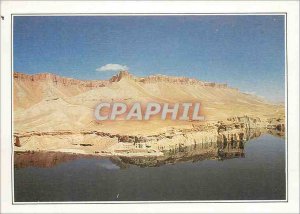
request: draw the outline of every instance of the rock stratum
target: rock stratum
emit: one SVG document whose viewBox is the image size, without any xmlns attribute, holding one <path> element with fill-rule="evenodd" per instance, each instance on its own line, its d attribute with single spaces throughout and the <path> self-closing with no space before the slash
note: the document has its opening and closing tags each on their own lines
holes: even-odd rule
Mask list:
<svg viewBox="0 0 300 214">
<path fill-rule="evenodd" d="M 184 77 L 173 77 L 161 75 L 154 75 L 146 77 L 137 77 L 126 71 L 122 71 L 108 80 L 79 80 L 63 77 L 48 73 L 31 75 L 15 72 L 13 78 L 14 137 L 15 151 L 44 151 L 78 153 L 84 154 L 130 156 L 161 156 L 167 151 L 175 150 L 180 147 L 191 146 L 197 144 L 223 142 L 241 142 L 245 140 L 246 133 L 251 129 L 265 129 L 272 130 L 280 136 L 284 136 L 285 126 L 285 111 L 284 106 L 268 102 L 259 97 L 245 93 L 221 83 L 207 82 Z M 129 105 L 135 102 L 145 103 L 149 102 L 166 103 L 201 102 L 201 114 L 205 116 L 205 121 L 197 121 L 161 120 L 155 117 L 148 121 L 126 121 L 121 118 L 115 121 L 108 121 L 96 122 L 94 116 L 95 106 L 101 102 L 124 102 Z M 218 148 L 218 153 L 223 149 Z"/>
</svg>

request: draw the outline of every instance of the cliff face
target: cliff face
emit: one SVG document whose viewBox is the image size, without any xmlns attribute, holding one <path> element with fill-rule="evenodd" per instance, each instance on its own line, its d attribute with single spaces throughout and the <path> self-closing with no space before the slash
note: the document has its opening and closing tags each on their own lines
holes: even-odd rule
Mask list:
<svg viewBox="0 0 300 214">
<path fill-rule="evenodd" d="M 61 77 L 57 75 L 48 73 L 44 73 L 32 75 L 25 74 L 17 72 L 14 72 L 14 83 L 13 81 L 14 89 L 14 109 L 26 109 L 44 100 L 48 100 L 75 96 L 82 93 L 93 89 L 107 86 L 109 83 L 109 81 L 96 80 L 94 81 L 88 81 L 72 79 L 72 78 Z"/>
<path fill-rule="evenodd" d="M 278 120 L 277 123 L 283 126 L 277 126 L 273 129 L 266 129 L 268 122 L 262 122 L 255 118 L 243 117 L 234 121 L 230 120 L 233 123 L 220 123 L 194 126 L 192 129 L 173 129 L 156 135 L 142 136 L 113 134 L 95 131 L 87 131 L 78 133 L 72 132 L 34 132 L 21 134 L 15 133 L 15 150 L 22 152 L 30 150 L 35 151 L 46 151 L 55 149 L 57 151 L 74 152 L 82 154 L 94 154 L 108 156 L 117 156 L 122 157 L 130 163 L 138 165 L 150 165 L 142 160 L 140 164 L 133 162 L 135 160 L 127 157 L 137 157 L 146 156 L 153 157 L 155 162 L 161 158 L 160 164 L 169 163 L 183 159 L 183 160 L 196 158 L 230 158 L 243 153 L 244 143 L 251 139 L 259 136 L 263 133 L 268 133 L 280 137 L 284 137 L 284 127 Z"/>
<path fill-rule="evenodd" d="M 122 118 L 116 122 L 101 124 L 95 122 L 94 113 L 95 106 L 101 102 L 123 102 L 129 105 L 135 102 L 146 103 L 150 102 L 165 103 L 182 103 L 184 102 L 201 103 L 201 115 L 205 115 L 205 122 L 212 121 L 225 120 L 231 117 L 247 115 L 254 118 L 256 117 L 264 120 L 272 118 L 284 118 L 284 106 L 270 104 L 254 96 L 242 93 L 229 87 L 225 84 L 215 83 L 209 83 L 194 79 L 183 77 L 173 77 L 158 75 L 143 77 L 136 77 L 126 71 L 122 71 L 108 80 L 79 80 L 62 77 L 47 73 L 30 75 L 14 72 L 13 90 L 15 131 L 20 133 L 31 131 L 43 132 L 67 130 L 93 130 L 106 132 L 125 133 L 155 133 L 159 132 L 167 127 L 178 126 L 192 126 L 192 121 L 158 121 L 154 119 L 146 122 L 130 121 L 122 121 Z"/>
<path fill-rule="evenodd" d="M 14 81 L 24 81 L 30 84 L 38 82 L 52 82 L 58 85 L 70 86 L 75 85 L 81 87 L 95 88 L 100 87 L 104 87 L 113 82 L 118 82 L 122 79 L 127 79 L 142 83 L 154 83 L 163 82 L 176 84 L 193 85 L 208 86 L 210 87 L 227 88 L 227 84 L 216 83 L 212 82 L 206 82 L 195 79 L 183 77 L 179 77 L 162 75 L 158 74 L 159 75 L 153 75 L 145 77 L 137 77 L 131 74 L 127 71 L 122 71 L 117 74 L 113 76 L 108 80 L 79 80 L 71 78 L 63 77 L 54 74 L 48 73 L 43 73 L 31 75 L 26 74 L 18 72 L 14 72 Z"/>
<path fill-rule="evenodd" d="M 162 75 L 158 74 L 159 75 L 153 75 L 145 77 L 138 77 L 134 76 L 127 71 L 121 71 L 110 79 L 110 82 L 117 82 L 124 78 L 132 80 L 136 82 L 148 84 L 146 83 L 157 83 L 161 82 L 168 83 L 176 84 L 191 85 L 195 85 L 212 87 L 221 88 L 228 88 L 227 84 L 209 82 L 205 82 L 195 79 L 184 77 L 179 77 Z"/>
<path fill-rule="evenodd" d="M 103 155 L 130 155 L 146 154 L 152 156 L 161 156 L 163 152 L 180 148 L 184 146 L 204 145 L 206 143 L 220 143 L 231 142 L 241 142 L 245 137 L 249 129 L 264 128 L 280 131 L 279 136 L 284 136 L 285 120 L 285 107 L 268 103 L 252 95 L 243 93 L 229 87 L 225 84 L 204 82 L 199 80 L 183 77 L 172 77 L 161 75 L 156 75 L 145 77 L 137 77 L 124 70 L 107 80 L 78 80 L 47 73 L 33 75 L 29 75 L 15 72 L 13 85 L 14 101 L 14 121 L 15 151 L 56 151 Z M 135 102 L 143 104 L 150 102 L 165 103 L 182 103 L 186 102 L 201 103 L 201 115 L 205 116 L 205 121 L 160 120 L 154 117 L 146 121 L 127 121 L 121 116 L 114 121 L 96 122 L 94 116 L 95 106 L 101 102 L 123 102 L 130 105 Z"/>
<path fill-rule="evenodd" d="M 227 88 L 227 84 L 209 83 L 194 79 L 182 77 L 172 77 L 161 75 L 156 75 L 145 77 L 138 77 L 134 76 L 127 71 L 120 71 L 117 75 L 113 76 L 108 80 L 80 80 L 64 77 L 49 73 L 43 73 L 31 75 L 15 72 L 13 76 L 14 80 L 14 109 L 26 109 L 44 100 L 63 98 L 76 96 L 85 92 L 101 88 L 109 89 L 113 84 L 117 84 L 122 80 L 129 81 L 128 85 L 133 84 L 130 81 L 139 84 L 143 87 L 147 87 L 148 84 L 151 88 L 146 88 L 147 91 L 153 89 L 152 85 L 163 83 L 172 84 L 176 87 L 175 85 L 187 86 L 192 85 L 206 88 Z M 135 94 L 140 92 L 132 92 Z"/>
<path fill-rule="evenodd" d="M 86 80 L 80 80 L 69 78 L 59 76 L 54 74 L 48 73 L 43 73 L 31 75 L 26 74 L 17 72 L 14 72 L 14 81 L 24 81 L 28 84 L 38 83 L 43 82 L 52 82 L 58 85 L 63 85 L 67 87 L 70 86 L 75 85 L 79 87 L 86 87 L 93 88 L 102 87 L 106 86 L 109 82 L 110 81 L 100 80 L 90 80 L 92 81 Z"/>
</svg>

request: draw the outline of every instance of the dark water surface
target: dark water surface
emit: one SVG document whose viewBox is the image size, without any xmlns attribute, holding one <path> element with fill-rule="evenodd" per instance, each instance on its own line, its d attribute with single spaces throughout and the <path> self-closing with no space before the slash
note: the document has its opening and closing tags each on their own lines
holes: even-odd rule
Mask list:
<svg viewBox="0 0 300 214">
<path fill-rule="evenodd" d="M 286 187 L 285 172 L 285 139 L 266 134 L 245 143 L 244 155 L 237 158 L 222 160 L 215 160 L 189 161 L 163 165 L 158 167 L 141 167 L 134 165 L 123 165 L 107 158 L 102 159 L 87 157 L 60 162 L 53 166 L 48 166 L 49 160 L 45 160 L 46 164 L 42 168 L 31 161 L 29 165 L 18 165 L 14 171 L 14 192 L 16 202 L 26 202 L 83 201 L 141 201 L 188 200 L 284 200 Z"/>
</svg>

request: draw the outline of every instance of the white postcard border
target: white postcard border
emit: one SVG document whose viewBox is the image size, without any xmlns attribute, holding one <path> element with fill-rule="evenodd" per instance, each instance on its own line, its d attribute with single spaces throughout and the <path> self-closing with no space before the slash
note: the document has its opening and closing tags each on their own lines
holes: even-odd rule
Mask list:
<svg viewBox="0 0 300 214">
<path fill-rule="evenodd" d="M 128 1 L 124 2 L 112 1 L 55 1 L 40 2 L 36 1 L 5 1 L 1 3 L 1 16 L 5 17 L 1 22 L 1 212 L 6 213 L 36 212 L 40 213 L 47 212 L 59 212 L 64 213 L 68 212 L 77 213 L 88 212 L 92 213 L 99 212 L 154 212 L 232 212 L 246 212 L 250 213 L 259 212 L 297 212 L 299 209 L 299 48 L 299 2 L 295 1 L 284 2 L 282 1 L 249 1 L 245 2 L 235 1 L 219 1 L 211 2 L 198 1 L 182 2 L 178 1 L 174 2 L 169 1 L 143 2 Z M 11 113 L 11 106 L 12 100 L 10 95 L 12 87 L 11 83 L 11 58 L 12 54 L 11 41 L 11 20 L 12 14 L 31 14 L 41 15 L 45 14 L 54 15 L 58 13 L 69 13 L 81 15 L 96 15 L 91 13 L 103 14 L 114 13 L 142 13 L 146 14 L 153 13 L 179 13 L 183 14 L 188 13 L 231 13 L 243 15 L 243 13 L 259 13 L 263 14 L 274 13 L 287 13 L 287 56 L 288 60 L 286 67 L 288 70 L 286 94 L 290 98 L 286 100 L 288 115 L 288 191 L 288 201 L 211 201 L 207 202 L 203 201 L 178 203 L 154 202 L 115 203 L 105 203 L 97 204 L 95 201 L 90 204 L 74 202 L 69 204 L 61 203 L 44 203 L 40 204 L 34 203 L 19 204 L 12 201 L 12 173 L 11 158 L 12 154 L 11 137 L 12 128 Z"/>
</svg>

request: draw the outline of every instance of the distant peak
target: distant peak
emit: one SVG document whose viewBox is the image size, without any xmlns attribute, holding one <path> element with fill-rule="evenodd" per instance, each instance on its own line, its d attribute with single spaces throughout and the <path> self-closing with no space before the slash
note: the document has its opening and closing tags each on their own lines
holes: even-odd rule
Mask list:
<svg viewBox="0 0 300 214">
<path fill-rule="evenodd" d="M 130 74 L 128 70 L 123 70 L 119 72 L 118 75 L 119 76 L 122 78 L 123 77 L 129 77 L 134 75 Z"/>
<path fill-rule="evenodd" d="M 121 71 L 117 74 L 111 77 L 110 82 L 118 82 L 122 79 L 126 78 L 127 79 L 132 79 L 134 78 L 132 74 L 128 73 L 130 72 L 126 70 L 123 70 Z"/>
</svg>

